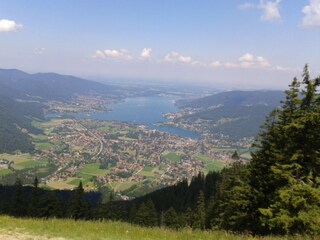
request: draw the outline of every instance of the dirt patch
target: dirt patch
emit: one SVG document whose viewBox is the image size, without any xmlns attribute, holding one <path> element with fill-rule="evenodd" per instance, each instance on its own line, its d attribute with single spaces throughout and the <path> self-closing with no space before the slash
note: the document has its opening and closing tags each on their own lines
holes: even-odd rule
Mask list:
<svg viewBox="0 0 320 240">
<path fill-rule="evenodd" d="M 3 230 L 0 230 L 0 239 L 11 240 L 67 240 L 64 238 L 54 238 L 43 236 L 38 236 L 30 235 L 29 233 L 25 233 L 13 231 L 11 230 L 7 231 Z"/>
</svg>

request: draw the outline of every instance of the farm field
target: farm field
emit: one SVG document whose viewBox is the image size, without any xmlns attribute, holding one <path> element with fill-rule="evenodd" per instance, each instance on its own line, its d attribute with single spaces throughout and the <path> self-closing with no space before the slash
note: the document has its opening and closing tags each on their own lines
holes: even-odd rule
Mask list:
<svg viewBox="0 0 320 240">
<path fill-rule="evenodd" d="M 67 178 L 66 180 L 62 181 L 63 180 L 55 181 L 51 181 L 46 184 L 49 188 L 56 189 L 72 189 L 76 187 L 77 186 L 69 183 L 73 181 L 78 179 L 74 178 Z"/>
<path fill-rule="evenodd" d="M 37 160 L 33 160 L 32 157 L 32 155 L 28 154 L 12 154 L 2 153 L 4 154 L 0 154 L 0 159 L 1 159 L 13 162 L 13 164 L 11 165 L 14 169 L 19 170 L 27 168 L 32 168 L 40 166 L 44 166 L 49 162 L 45 159 Z M 9 173 L 8 170 L 7 173 Z"/>
<path fill-rule="evenodd" d="M 219 171 L 223 169 L 223 168 L 227 166 L 227 163 L 225 161 L 221 160 L 214 160 L 210 159 L 205 156 L 201 155 L 199 155 L 195 156 L 196 159 L 203 162 L 205 166 L 204 171 L 205 175 L 206 174 L 211 171 Z"/>
<path fill-rule="evenodd" d="M 170 152 L 164 155 L 164 156 L 168 161 L 175 162 L 179 162 L 181 159 L 181 155 L 177 153 L 173 152 Z"/>
<path fill-rule="evenodd" d="M 104 169 L 100 169 L 100 163 L 93 163 L 89 164 L 85 164 L 82 170 L 80 171 L 79 175 L 82 177 L 86 178 L 96 176 L 101 176 L 106 174 L 107 172 L 108 174 L 108 170 Z"/>
</svg>

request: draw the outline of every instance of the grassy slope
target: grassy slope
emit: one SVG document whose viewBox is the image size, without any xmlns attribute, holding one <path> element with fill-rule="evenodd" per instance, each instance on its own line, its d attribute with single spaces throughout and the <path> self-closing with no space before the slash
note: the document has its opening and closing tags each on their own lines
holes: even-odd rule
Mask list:
<svg viewBox="0 0 320 240">
<path fill-rule="evenodd" d="M 256 238 L 246 235 L 233 235 L 222 232 L 212 231 L 208 232 L 202 231 L 193 231 L 189 229 L 186 229 L 179 231 L 157 228 L 144 228 L 123 223 L 117 222 L 103 222 L 63 220 L 53 219 L 48 220 L 18 219 L 6 216 L 0 216 L 0 236 L 13 236 L 17 235 L 22 236 L 24 235 L 28 237 L 18 239 L 39 239 L 52 238 L 67 239 L 88 240 L 92 239 L 96 240 L 103 239 L 109 240 L 114 239 L 131 239 L 135 240 L 146 239 L 158 239 L 165 240 L 177 239 L 186 240 L 190 239 L 205 240 L 209 239 L 216 240 L 229 240 L 252 239 L 263 239 L 267 240 L 272 239 L 281 239 L 279 238 Z M 30 235 L 37 236 L 30 238 Z"/>
</svg>

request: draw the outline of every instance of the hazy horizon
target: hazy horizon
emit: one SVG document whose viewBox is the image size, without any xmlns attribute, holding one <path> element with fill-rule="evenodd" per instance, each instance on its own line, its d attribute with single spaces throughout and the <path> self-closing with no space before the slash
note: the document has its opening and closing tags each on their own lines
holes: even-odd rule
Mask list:
<svg viewBox="0 0 320 240">
<path fill-rule="evenodd" d="M 285 0 L 212 1 L 206 0 L 200 2 L 170 1 L 159 2 L 142 0 L 138 1 L 121 0 L 117 1 L 31 1 L 4 0 L 0 2 L 0 68 L 16 68 L 30 73 L 41 72 L 56 72 L 99 81 L 111 79 L 121 80 L 136 79 L 202 85 L 230 89 L 285 89 L 294 76 L 300 76 L 304 65 L 309 64 L 312 77 L 320 74 L 320 46 L 315 42 L 320 42 L 320 0 L 289 1 Z"/>
</svg>

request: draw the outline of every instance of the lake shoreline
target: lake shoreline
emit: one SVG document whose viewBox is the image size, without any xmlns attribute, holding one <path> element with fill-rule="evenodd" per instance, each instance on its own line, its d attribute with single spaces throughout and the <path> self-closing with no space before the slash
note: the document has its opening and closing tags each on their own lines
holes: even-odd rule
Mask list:
<svg viewBox="0 0 320 240">
<path fill-rule="evenodd" d="M 72 117 L 78 119 L 90 119 L 106 121 L 112 121 L 127 122 L 139 125 L 145 125 L 148 129 L 161 131 L 176 135 L 185 138 L 199 139 L 202 135 L 200 133 L 176 127 L 166 126 L 165 125 L 169 120 L 163 116 L 167 113 L 174 113 L 178 111 L 178 108 L 170 98 L 159 96 L 148 96 L 142 97 L 128 98 L 122 101 L 106 105 L 106 108 L 110 111 L 104 112 L 81 112 L 75 113 L 71 112 L 63 113 L 47 113 L 45 117 L 48 119 L 53 118 L 57 118 Z"/>
</svg>

